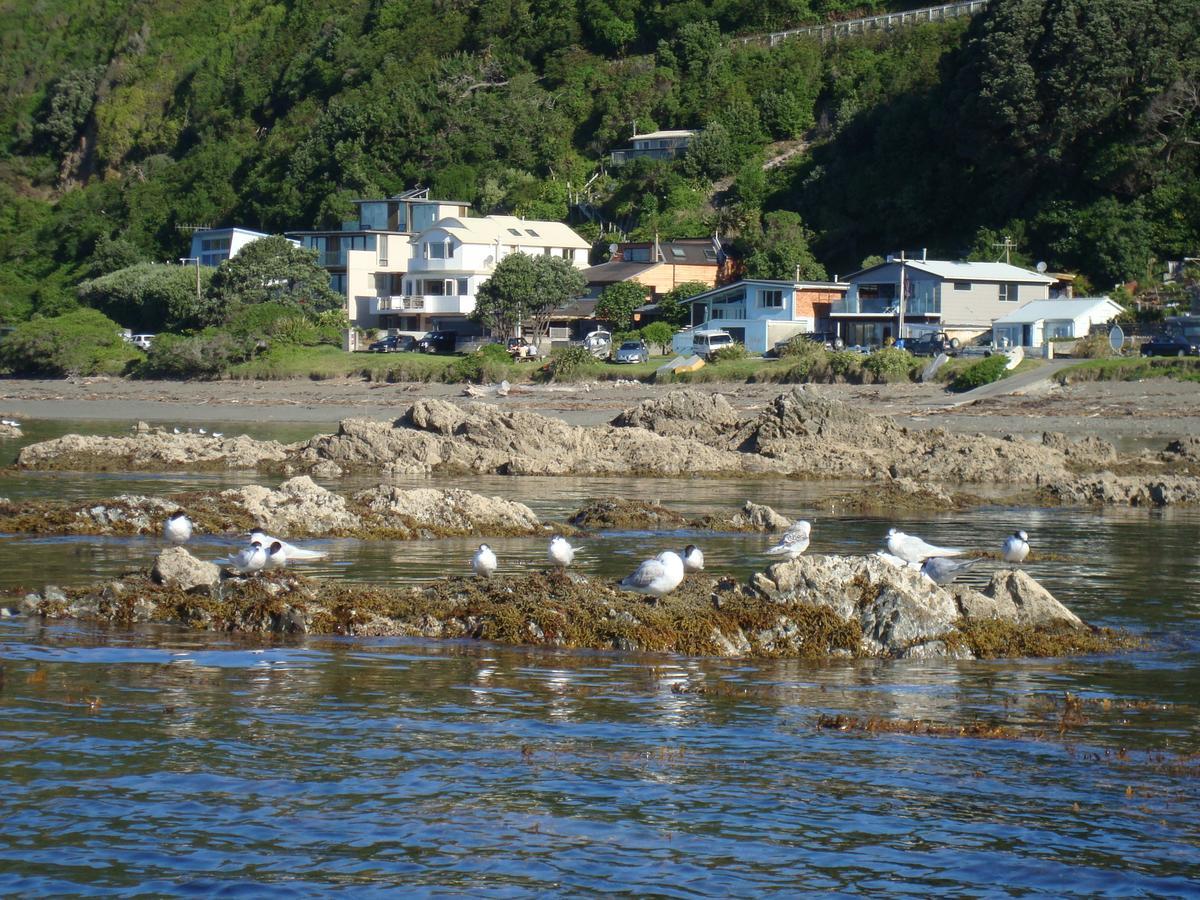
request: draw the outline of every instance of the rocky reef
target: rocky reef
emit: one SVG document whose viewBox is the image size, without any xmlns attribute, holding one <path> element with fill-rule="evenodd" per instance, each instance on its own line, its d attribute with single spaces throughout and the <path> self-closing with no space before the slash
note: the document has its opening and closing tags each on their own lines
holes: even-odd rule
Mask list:
<svg viewBox="0 0 1200 900">
<path fill-rule="evenodd" d="M 390 587 L 313 580 L 288 572 L 246 578 L 232 576 L 176 547 L 162 552 L 151 570 L 77 591 L 51 588 L 2 603 L 5 614 L 92 619 L 119 623 L 168 622 L 203 629 L 235 632 L 388 635 L 486 640 L 510 644 L 733 657 L 878 658 L 958 658 L 1110 652 L 1134 644 L 1129 636 L 1088 626 L 1025 573 L 1000 569 L 981 592 L 965 587 L 941 588 L 911 570 L 894 568 L 876 557 L 811 556 L 775 565 L 742 583 L 727 577 L 690 577 L 678 591 L 656 602 L 620 590 L 614 581 L 548 573 L 478 579 L 451 578 L 425 585 Z"/>
<path fill-rule="evenodd" d="M 544 415 L 503 409 L 487 403 L 423 399 L 412 404 L 393 422 L 345 419 L 336 432 L 293 444 L 164 432 L 152 429 L 128 437 L 69 436 L 24 447 L 17 460 L 18 467 L 45 469 L 180 469 L 245 468 L 333 477 L 349 472 L 372 471 L 386 476 L 436 473 L 530 475 L 756 476 L 776 474 L 805 478 L 865 480 L 889 485 L 894 502 L 974 503 L 970 495 L 952 495 L 949 488 L 965 484 L 1005 484 L 1025 490 L 1031 500 L 1059 503 L 1129 503 L 1132 496 L 1154 505 L 1197 502 L 1200 497 L 1200 452 L 1192 439 L 1172 442 L 1163 452 L 1121 457 L 1111 445 L 1093 437 L 1074 439 L 1050 432 L 1034 442 L 1013 435 L 1002 438 L 907 428 L 889 418 L 869 414 L 803 386 L 782 393 L 753 416 L 743 419 L 721 395 L 679 389 L 628 408 L 607 425 L 577 427 Z M 1117 476 L 1129 482 L 1111 491 L 1083 487 L 1080 479 Z M 1164 479 L 1178 479 L 1163 490 L 1156 487 Z"/>
</svg>

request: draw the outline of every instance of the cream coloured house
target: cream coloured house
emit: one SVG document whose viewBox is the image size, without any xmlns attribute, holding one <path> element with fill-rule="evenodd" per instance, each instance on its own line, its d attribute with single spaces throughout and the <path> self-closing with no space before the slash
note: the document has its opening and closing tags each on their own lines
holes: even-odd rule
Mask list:
<svg viewBox="0 0 1200 900">
<path fill-rule="evenodd" d="M 475 308 L 475 295 L 480 285 L 489 278 L 497 263 L 514 252 L 561 257 L 581 270 L 587 267 L 590 244 L 563 223 L 494 215 L 480 218 L 451 216 L 440 219 L 412 239 L 407 270 L 401 279 L 389 281 L 390 290 L 358 298 L 359 305 L 366 304 L 370 314 L 381 322 L 381 327 L 398 327 L 404 330 L 448 329 L 470 334 L 474 329 L 467 318 Z M 386 324 L 391 316 L 404 322 L 393 326 Z"/>
</svg>

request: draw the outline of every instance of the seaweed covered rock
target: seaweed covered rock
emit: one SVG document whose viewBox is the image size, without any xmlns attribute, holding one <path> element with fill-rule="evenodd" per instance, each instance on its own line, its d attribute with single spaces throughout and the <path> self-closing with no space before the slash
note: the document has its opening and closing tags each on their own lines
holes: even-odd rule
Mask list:
<svg viewBox="0 0 1200 900">
<path fill-rule="evenodd" d="M 1117 461 L 1118 455 L 1116 449 L 1111 443 L 1093 435 L 1087 435 L 1080 438 L 1072 439 L 1059 432 L 1045 432 L 1042 436 L 1042 445 L 1060 451 L 1068 461 L 1076 465 L 1094 468 L 1110 465 Z"/>
<path fill-rule="evenodd" d="M 739 425 L 740 419 L 736 411 L 723 395 L 716 393 L 706 393 L 692 389 L 677 389 L 659 397 L 651 398 L 621 412 L 610 424 L 617 427 L 640 427 L 661 435 L 685 437 L 713 443 L 723 439 Z"/>
<path fill-rule="evenodd" d="M 687 523 L 684 516 L 666 508 L 656 501 L 634 500 L 610 497 L 593 500 L 573 514 L 568 520 L 570 524 L 578 528 L 590 530 L 625 530 L 629 529 L 668 530 L 683 528 Z"/>
<path fill-rule="evenodd" d="M 439 533 L 525 534 L 538 530 L 542 524 L 536 514 L 526 505 L 498 497 L 489 497 L 461 489 L 402 489 L 392 485 L 381 485 L 353 495 L 355 505 L 388 522 L 400 520 L 422 528 L 433 528 Z"/>
<path fill-rule="evenodd" d="M 1043 485 L 1041 493 L 1044 499 L 1068 505 L 1110 505 L 1144 507 L 1162 507 L 1176 505 L 1194 505 L 1200 503 L 1200 477 L 1185 475 L 1115 475 L 1107 472 L 1092 476 L 1082 476 L 1051 481 Z"/>
</svg>

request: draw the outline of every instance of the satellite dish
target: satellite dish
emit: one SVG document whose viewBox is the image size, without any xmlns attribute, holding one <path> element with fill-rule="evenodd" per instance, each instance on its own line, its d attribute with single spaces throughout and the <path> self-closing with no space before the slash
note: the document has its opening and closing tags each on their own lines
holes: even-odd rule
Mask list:
<svg viewBox="0 0 1200 900">
<path fill-rule="evenodd" d="M 1047 263 L 1044 261 L 1039 261 L 1036 265 L 1036 270 L 1040 273 L 1044 273 L 1047 269 Z"/>
<path fill-rule="evenodd" d="M 619 246 L 615 243 L 610 243 L 608 249 L 611 254 L 616 252 Z"/>
<path fill-rule="evenodd" d="M 1110 330 L 1108 334 L 1108 338 L 1111 349 L 1115 352 L 1120 352 L 1123 345 L 1125 336 L 1122 328 L 1118 325 L 1114 325 Z"/>
</svg>

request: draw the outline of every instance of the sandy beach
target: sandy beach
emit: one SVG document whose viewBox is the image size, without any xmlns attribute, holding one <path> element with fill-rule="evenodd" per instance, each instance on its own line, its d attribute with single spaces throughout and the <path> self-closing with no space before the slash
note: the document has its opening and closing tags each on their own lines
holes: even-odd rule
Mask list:
<svg viewBox="0 0 1200 900">
<path fill-rule="evenodd" d="M 358 378 L 323 380 L 179 382 L 123 380 L 116 377 L 54 380 L 0 379 L 0 413 L 26 419 L 175 422 L 210 419 L 233 422 L 333 424 L 346 417 L 392 418 L 415 400 L 432 397 L 467 402 L 462 385 L 414 383 L 391 384 L 366 382 Z M 1100 382 L 1063 386 L 1044 380 L 1015 392 L 966 404 L 939 385 L 820 385 L 809 389 L 916 428 L 940 427 L 951 431 L 997 435 L 1059 431 L 1076 435 L 1088 434 L 1116 441 L 1152 440 L 1200 434 L 1200 386 L 1157 378 L 1141 382 Z M 557 417 L 575 426 L 606 422 L 633 403 L 671 391 L 673 386 L 622 382 L 595 382 L 576 385 L 514 385 L 508 397 L 485 396 L 485 402 Z M 788 387 L 776 384 L 698 384 L 700 390 L 722 393 L 738 410 L 754 411 Z"/>
</svg>

